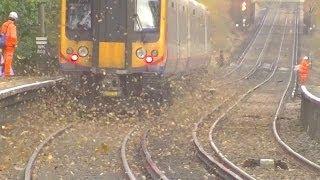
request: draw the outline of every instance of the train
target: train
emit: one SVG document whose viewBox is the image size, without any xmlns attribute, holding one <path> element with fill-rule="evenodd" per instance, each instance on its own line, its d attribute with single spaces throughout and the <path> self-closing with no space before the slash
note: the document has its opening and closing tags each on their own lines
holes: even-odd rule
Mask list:
<svg viewBox="0 0 320 180">
<path fill-rule="evenodd" d="M 255 13 L 256 5 L 254 1 L 252 0 L 231 0 L 230 14 L 233 21 L 236 27 L 243 30 L 247 30 L 250 26 L 254 24 L 255 18 Z"/>
<path fill-rule="evenodd" d="M 194 0 L 108 0 L 61 0 L 60 50 L 60 66 L 62 71 L 74 79 L 89 79 L 98 85 L 97 89 L 104 95 L 113 97 L 156 93 L 160 94 L 167 91 L 168 87 L 167 78 L 173 76 L 183 74 L 188 74 L 198 69 L 206 68 L 209 63 L 212 50 L 212 21 L 210 13 L 204 5 Z"/>
</svg>

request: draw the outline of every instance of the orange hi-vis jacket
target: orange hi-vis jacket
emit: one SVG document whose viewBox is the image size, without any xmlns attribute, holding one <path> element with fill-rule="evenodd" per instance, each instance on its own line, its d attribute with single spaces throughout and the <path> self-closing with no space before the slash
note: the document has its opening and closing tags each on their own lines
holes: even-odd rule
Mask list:
<svg viewBox="0 0 320 180">
<path fill-rule="evenodd" d="M 4 23 L 1 27 L 1 33 L 5 34 L 6 38 L 6 42 L 5 46 L 3 50 L 4 64 L 4 71 L 3 73 L 6 78 L 12 75 L 12 65 L 14 54 L 15 48 L 17 44 L 17 33 L 16 26 L 12 20 L 8 20 L 8 21 Z M 3 72 L 0 72 L 1 75 L 2 73 Z"/>
<path fill-rule="evenodd" d="M 299 73 L 300 83 L 302 84 L 306 83 L 307 80 L 309 75 L 311 63 L 308 61 L 304 59 L 302 60 L 301 61 L 299 67 Z"/>
<path fill-rule="evenodd" d="M 16 26 L 12 20 L 8 20 L 8 21 L 4 23 L 1 27 L 1 33 L 5 34 L 6 38 L 6 45 L 4 46 L 9 47 L 15 47 L 17 43 L 17 33 Z"/>
</svg>

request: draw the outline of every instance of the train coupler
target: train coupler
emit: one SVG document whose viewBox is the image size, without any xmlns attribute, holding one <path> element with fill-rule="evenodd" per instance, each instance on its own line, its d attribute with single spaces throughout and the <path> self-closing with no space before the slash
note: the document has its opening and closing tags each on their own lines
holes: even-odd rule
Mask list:
<svg viewBox="0 0 320 180">
<path fill-rule="evenodd" d="M 108 97 L 118 97 L 122 96 L 122 91 L 120 77 L 116 75 L 107 75 L 102 77 L 104 78 L 101 80 L 101 84 L 99 89 L 102 95 Z"/>
</svg>

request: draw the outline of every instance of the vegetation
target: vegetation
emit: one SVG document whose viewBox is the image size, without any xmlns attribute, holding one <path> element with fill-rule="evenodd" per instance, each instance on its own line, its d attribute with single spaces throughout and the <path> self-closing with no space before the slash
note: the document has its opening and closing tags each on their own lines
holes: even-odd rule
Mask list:
<svg viewBox="0 0 320 180">
<path fill-rule="evenodd" d="M 40 2 L 46 3 L 46 16 L 51 18 L 47 18 L 46 23 L 47 34 L 50 35 L 49 38 L 51 44 L 55 44 L 58 36 L 57 26 L 59 17 L 58 18 L 59 0 L 27 0 L 19 1 L 5 0 L 1 0 L 0 7 L 0 20 L 1 24 L 7 20 L 8 14 L 12 11 L 18 12 L 19 18 L 17 25 L 18 29 L 19 41 L 16 56 L 15 66 L 18 67 L 23 65 L 25 67 L 26 65 L 33 66 L 38 65 L 40 60 L 41 59 L 37 58 L 36 51 L 35 37 L 39 36 L 38 6 Z"/>
<path fill-rule="evenodd" d="M 230 49 L 232 45 L 231 38 L 230 40 L 232 22 L 230 16 L 229 17 L 230 1 L 228 0 L 222 0 L 224 1 L 218 0 L 199 0 L 199 1 L 207 6 L 209 10 L 212 15 L 214 24 L 214 28 L 212 30 L 214 35 L 215 35 L 213 40 L 214 44 L 215 49 Z"/>
</svg>

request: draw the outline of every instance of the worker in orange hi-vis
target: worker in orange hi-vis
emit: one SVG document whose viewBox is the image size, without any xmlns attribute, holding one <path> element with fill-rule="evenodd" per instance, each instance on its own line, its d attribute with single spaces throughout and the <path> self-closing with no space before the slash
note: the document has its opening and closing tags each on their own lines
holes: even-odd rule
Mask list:
<svg viewBox="0 0 320 180">
<path fill-rule="evenodd" d="M 308 79 L 311 66 L 311 62 L 309 57 L 307 56 L 306 56 L 301 60 L 299 65 L 295 67 L 295 70 L 298 71 L 299 79 L 300 86 L 301 85 L 305 85 Z"/>
<path fill-rule="evenodd" d="M 16 12 L 12 12 L 9 14 L 9 18 L 1 27 L 1 33 L 5 35 L 6 38 L 5 43 L 5 47 L 3 48 L 4 66 L 4 77 L 9 77 L 13 75 L 12 70 L 12 65 L 14 53 L 17 46 L 17 31 L 15 23 L 18 19 L 18 15 Z"/>
</svg>

